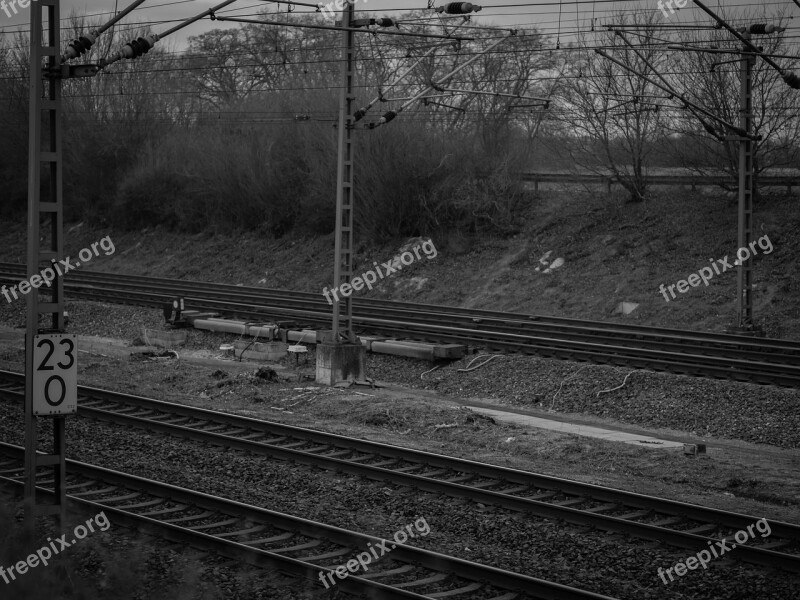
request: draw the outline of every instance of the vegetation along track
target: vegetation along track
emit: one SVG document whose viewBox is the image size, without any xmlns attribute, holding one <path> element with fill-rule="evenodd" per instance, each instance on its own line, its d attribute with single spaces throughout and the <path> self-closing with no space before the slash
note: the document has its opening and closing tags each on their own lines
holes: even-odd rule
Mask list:
<svg viewBox="0 0 800 600">
<path fill-rule="evenodd" d="M 314 466 L 494 505 L 538 516 L 630 535 L 695 550 L 707 549 L 710 542 L 727 538 L 755 523 L 758 517 L 725 511 L 517 470 L 261 420 L 81 386 L 79 390 L 79 415 Z M 800 526 L 778 521 L 768 521 L 771 533 L 767 540 L 754 539 L 746 545 L 737 544 L 735 559 L 800 573 Z M 24 380 L 22 375 L 0 371 L 0 398 L 22 401 Z"/>
<path fill-rule="evenodd" d="M 750 337 L 581 320 L 378 300 L 354 299 L 354 324 L 361 331 L 403 338 L 458 343 L 474 347 L 677 373 L 800 388 L 800 342 L 772 339 L 754 339 Z M 330 327 L 331 309 L 321 294 L 229 285 L 79 271 L 66 275 L 66 290 L 74 296 L 98 301 L 161 307 L 179 296 L 184 298 L 186 309 L 209 310 L 250 320 L 289 320 L 309 327 Z M 0 283 L 14 283 L 24 277 L 25 266 L 0 262 Z"/>
<path fill-rule="evenodd" d="M 372 545 L 381 552 L 365 576 L 359 572 L 342 579 L 334 578 L 338 589 L 384 600 L 443 598 L 486 600 L 550 599 L 555 600 L 614 600 L 606 596 L 519 574 L 327 525 L 104 468 L 69 460 L 67 464 L 67 491 L 71 501 L 97 512 L 104 511 L 111 520 L 184 544 L 209 549 L 222 555 L 258 566 L 269 567 L 313 580 L 322 588 L 319 575 L 353 559 Z M 0 443 L 0 481 L 21 485 L 24 476 L 23 451 L 21 447 Z M 37 478 L 37 489 L 52 493 L 52 474 L 43 472 Z"/>
</svg>

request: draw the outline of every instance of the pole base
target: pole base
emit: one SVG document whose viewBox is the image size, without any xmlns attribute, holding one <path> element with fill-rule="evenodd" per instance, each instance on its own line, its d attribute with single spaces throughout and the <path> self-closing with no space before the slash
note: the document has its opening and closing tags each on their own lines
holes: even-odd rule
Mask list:
<svg viewBox="0 0 800 600">
<path fill-rule="evenodd" d="M 365 377 L 365 361 L 366 349 L 361 343 L 340 343 L 318 342 L 316 348 L 316 383 L 332 386 L 339 382 L 346 381 L 363 381 Z"/>
<path fill-rule="evenodd" d="M 726 328 L 725 332 L 732 335 L 736 335 L 756 337 L 765 337 L 765 333 L 763 329 L 759 326 L 734 326 Z"/>
</svg>

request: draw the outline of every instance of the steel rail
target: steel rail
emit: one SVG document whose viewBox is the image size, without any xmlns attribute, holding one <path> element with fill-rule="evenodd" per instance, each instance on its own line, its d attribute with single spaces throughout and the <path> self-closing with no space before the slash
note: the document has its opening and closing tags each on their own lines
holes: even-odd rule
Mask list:
<svg viewBox="0 0 800 600">
<path fill-rule="evenodd" d="M 776 339 L 760 339 L 756 342 L 753 337 L 725 333 L 705 332 L 560 317 L 463 308 L 377 299 L 354 298 L 354 302 L 361 312 L 396 310 L 401 314 L 419 314 L 439 318 L 445 316 L 479 324 L 496 322 L 517 325 L 552 325 L 571 326 L 585 332 L 602 331 L 629 335 L 634 332 L 663 339 L 715 342 L 722 347 L 739 347 L 761 349 L 787 350 L 800 355 L 800 342 Z M 127 275 L 119 275 L 101 272 L 81 271 L 68 276 L 71 286 L 76 289 L 94 283 L 119 289 L 141 290 L 145 287 L 162 295 L 210 293 L 215 297 L 232 298 L 238 300 L 267 301 L 277 306 L 295 306 L 299 304 L 305 308 L 328 307 L 321 294 L 280 289 L 253 287 L 207 282 Z M 0 263 L 0 278 L 13 283 L 15 277 L 25 277 L 25 266 L 11 263 Z"/>
<path fill-rule="evenodd" d="M 432 341 L 453 342 L 508 351 L 609 364 L 613 364 L 699 376 L 706 376 L 790 387 L 800 387 L 800 345 L 781 344 L 772 339 L 764 345 L 735 339 L 723 346 L 717 338 L 709 343 L 678 343 L 674 340 L 643 339 L 643 335 L 638 333 L 619 338 L 585 330 L 579 332 L 537 331 L 527 322 L 507 321 L 501 326 L 476 323 L 474 318 L 463 326 L 442 326 L 443 314 L 437 314 L 426 320 L 417 313 L 410 314 L 407 310 L 394 318 L 354 317 L 354 323 L 364 330 L 383 334 Z M 232 314 L 249 319 L 295 319 L 318 326 L 329 326 L 330 311 L 268 305 L 253 298 L 247 303 L 230 301 L 231 293 L 207 291 L 200 297 L 183 296 L 190 307 Z M 108 290 L 90 286 L 78 286 L 74 293 L 84 298 L 102 301 L 115 300 L 127 303 L 152 306 L 171 302 L 173 297 L 163 291 L 136 291 L 144 284 L 137 282 L 129 289 Z M 770 352 L 757 351 L 758 348 L 768 348 Z M 386 308 L 372 313 L 387 313 Z M 398 320 L 403 317 L 413 320 Z"/>
<path fill-rule="evenodd" d="M 507 352 L 533 354 L 540 356 L 605 364 L 702 377 L 708 377 L 787 387 L 800 387 L 800 367 L 763 361 L 769 357 L 730 359 L 715 356 L 692 354 L 684 350 L 673 352 L 579 341 L 574 341 L 519 334 L 361 317 L 354 317 L 353 322 L 363 331 L 414 340 L 455 343 Z M 198 298 L 185 297 L 187 304 L 201 309 L 221 312 L 254 321 L 269 319 L 293 318 L 324 326 L 330 319 L 329 313 L 314 313 L 304 310 L 242 304 Z M 118 292 L 119 298 L 125 302 L 146 304 L 154 296 L 130 291 Z M 115 297 L 115 293 L 81 292 L 82 297 L 105 301 Z M 162 302 L 170 298 L 163 294 Z"/>
<path fill-rule="evenodd" d="M 787 387 L 800 387 L 800 367 L 778 363 L 760 362 L 750 359 L 735 360 L 705 355 L 695 355 L 684 352 L 665 352 L 658 350 L 538 337 L 526 335 L 390 320 L 354 317 L 353 321 L 360 330 L 408 339 L 456 343 L 508 352 L 523 353 L 555 358 L 590 362 L 705 377 L 711 377 Z M 329 322 L 330 314 L 320 313 L 315 318 L 309 311 L 271 307 L 239 304 L 230 302 L 187 297 L 189 305 L 224 313 L 255 321 L 267 319 L 295 318 L 323 326 Z M 83 298 L 93 298 L 99 301 L 106 301 L 113 296 L 105 292 L 101 294 L 82 293 Z M 134 301 L 138 293 L 125 291 L 119 297 L 127 303 Z"/>
<path fill-rule="evenodd" d="M 745 348 L 756 350 L 781 350 L 800 357 L 800 342 L 775 339 L 762 339 L 757 342 L 749 336 L 703 332 L 567 318 L 462 308 L 372 299 L 353 299 L 361 313 L 366 315 L 375 312 L 380 314 L 417 315 L 422 322 L 433 320 L 438 323 L 443 315 L 461 324 L 492 325 L 514 327 L 560 327 L 556 331 L 572 328 L 581 333 L 590 334 L 597 332 L 626 336 L 636 332 L 642 336 L 679 342 L 701 342 L 728 349 Z M 92 283 L 100 284 L 104 290 L 111 286 L 116 289 L 129 289 L 135 291 L 146 289 L 156 292 L 158 296 L 203 293 L 214 299 L 231 299 L 244 304 L 269 302 L 270 306 L 295 307 L 299 305 L 305 309 L 318 308 L 325 310 L 329 307 L 320 294 L 279 289 L 240 286 L 207 282 L 175 280 L 151 277 L 107 274 L 99 272 L 82 271 L 74 275 L 76 281 L 70 285 L 76 289 L 85 288 Z M 0 262 L 0 279 L 12 282 L 15 276 L 25 277 L 24 265 Z"/>
<path fill-rule="evenodd" d="M 68 496 L 71 501 L 96 511 L 105 511 L 111 519 L 184 544 L 210 549 L 220 554 L 259 566 L 269 566 L 317 581 L 320 571 L 332 571 L 334 566 L 353 559 L 371 543 L 382 549 L 391 547 L 390 554 L 372 567 L 366 577 L 356 573 L 336 582 L 340 590 L 364 594 L 373 599 L 480 598 L 503 600 L 534 598 L 558 600 L 615 600 L 607 596 L 520 574 L 371 536 L 187 489 L 68 459 Z M 0 454 L 9 457 L 0 463 L 0 481 L 23 485 L 22 448 L 0 442 Z M 46 493 L 48 481 L 39 480 L 36 488 Z M 393 580 L 381 584 L 376 579 Z"/>
<path fill-rule="evenodd" d="M 800 344 L 783 346 L 767 343 L 761 344 L 753 342 L 751 338 L 744 338 L 746 342 L 739 339 L 725 343 L 705 339 L 699 336 L 688 338 L 676 335 L 642 334 L 632 334 L 622 330 L 597 328 L 593 323 L 587 326 L 566 324 L 544 323 L 533 320 L 473 316 L 427 311 L 416 305 L 409 307 L 394 309 L 367 307 L 357 307 L 360 316 L 367 317 L 381 315 L 382 320 L 391 317 L 426 325 L 440 325 L 444 316 L 449 324 L 487 333 L 502 333 L 523 334 L 560 340 L 587 341 L 598 343 L 629 346 L 635 348 L 649 348 L 683 353 L 689 351 L 702 356 L 720 356 L 750 360 L 758 356 L 763 356 L 772 362 L 800 366 Z M 231 290 L 225 291 L 199 290 L 193 287 L 171 289 L 178 295 L 202 293 L 202 298 L 191 298 L 195 303 L 211 300 L 258 306 L 275 314 L 292 314 L 295 318 L 311 320 L 316 323 L 326 323 L 330 317 L 325 302 L 299 302 L 290 298 L 276 299 Z M 301 313 L 286 313 L 287 310 L 301 310 Z M 140 289 L 131 289 L 135 293 L 142 293 Z"/>
<path fill-rule="evenodd" d="M 752 527 L 756 517 L 579 482 L 343 436 L 225 413 L 80 386 L 79 415 L 85 417 L 253 453 L 410 487 L 506 508 L 545 518 L 551 518 L 696 550 L 706 549 L 709 542 L 724 539 L 723 534 Z M 745 562 L 800 572 L 800 556 L 757 546 L 740 546 L 735 557 Z M 778 521 L 769 521 L 771 536 L 769 542 L 773 548 L 800 543 L 800 526 Z M 20 401 L 22 375 L 0 371 L 0 397 Z"/>
</svg>

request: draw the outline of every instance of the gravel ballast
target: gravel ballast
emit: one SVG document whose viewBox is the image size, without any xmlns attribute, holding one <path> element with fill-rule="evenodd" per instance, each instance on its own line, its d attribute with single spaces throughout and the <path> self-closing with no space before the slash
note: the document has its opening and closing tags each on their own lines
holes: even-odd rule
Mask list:
<svg viewBox="0 0 800 600">
<path fill-rule="evenodd" d="M 72 417 L 68 426 L 69 457 L 385 538 L 421 516 L 430 524 L 431 534 L 414 542 L 428 549 L 621 598 L 672 599 L 794 598 L 800 586 L 796 577 L 718 560 L 665 586 L 656 572 L 690 556 L 688 552 L 526 516 L 403 488 L 149 434 Z M 471 417 L 467 412 L 412 397 L 391 401 L 376 395 L 324 388 L 305 382 L 264 382 L 245 372 L 224 372 L 185 363 L 154 363 L 80 354 L 80 383 L 200 405 L 271 419 L 474 458 L 476 452 L 492 462 L 522 461 L 531 470 L 557 470 L 561 476 L 585 479 L 586 472 L 636 480 L 650 462 L 663 471 L 666 485 L 678 478 L 705 480 L 714 464 L 637 448 L 617 449 L 617 445 L 534 432 Z M 597 392 L 620 386 L 627 370 L 527 357 L 501 357 L 472 372 L 459 372 L 471 359 L 441 366 L 410 360 L 369 354 L 368 365 L 370 377 L 437 392 L 451 398 L 490 398 L 514 406 L 589 414 L 625 422 L 769 444 L 786 448 L 797 448 L 797 412 L 790 404 L 795 391 L 635 371 L 619 389 L 597 396 Z M 141 326 L 159 327 L 159 311 L 85 303 L 70 304 L 71 332 L 136 339 Z M 21 444 L 20 408 L 1 403 L 0 440 Z M 201 577 L 224 585 L 224 598 L 249 597 L 219 566 L 203 560 Z M 279 588 L 264 588 L 260 597 L 289 598 L 285 590 L 297 591 L 299 598 L 322 589 L 320 583 L 283 584 Z M 231 337 L 191 331 L 188 349 L 216 349 Z M 797 511 L 797 501 L 780 488 L 770 502 L 783 513 Z M 21 371 L 21 353 L 7 350 L 0 357 L 3 367 Z M 1 314 L 7 326 L 19 326 L 21 313 L 8 307 Z M 313 373 L 313 351 L 308 368 L 295 371 L 285 360 L 286 374 Z M 453 429 L 436 429 L 437 424 L 456 423 Z M 742 497 L 750 508 L 758 501 Z"/>
</svg>

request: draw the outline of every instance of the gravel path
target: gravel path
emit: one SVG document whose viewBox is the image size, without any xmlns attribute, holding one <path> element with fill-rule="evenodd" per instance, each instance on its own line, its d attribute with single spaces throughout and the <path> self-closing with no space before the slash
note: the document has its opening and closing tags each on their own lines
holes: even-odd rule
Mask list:
<svg viewBox="0 0 800 600">
<path fill-rule="evenodd" d="M 409 359 L 373 355 L 370 366 L 370 375 L 375 378 L 460 398 L 484 397 L 498 399 L 509 405 L 592 415 L 635 425 L 684 431 L 694 435 L 736 439 L 786 448 L 800 448 L 800 394 L 797 390 L 628 369 L 600 365 L 582 364 L 543 358 L 511 355 L 501 356 L 473 371 L 461 372 L 475 357 L 443 365 L 428 374 L 422 363 Z M 482 357 L 474 365 L 484 362 Z"/>
</svg>

